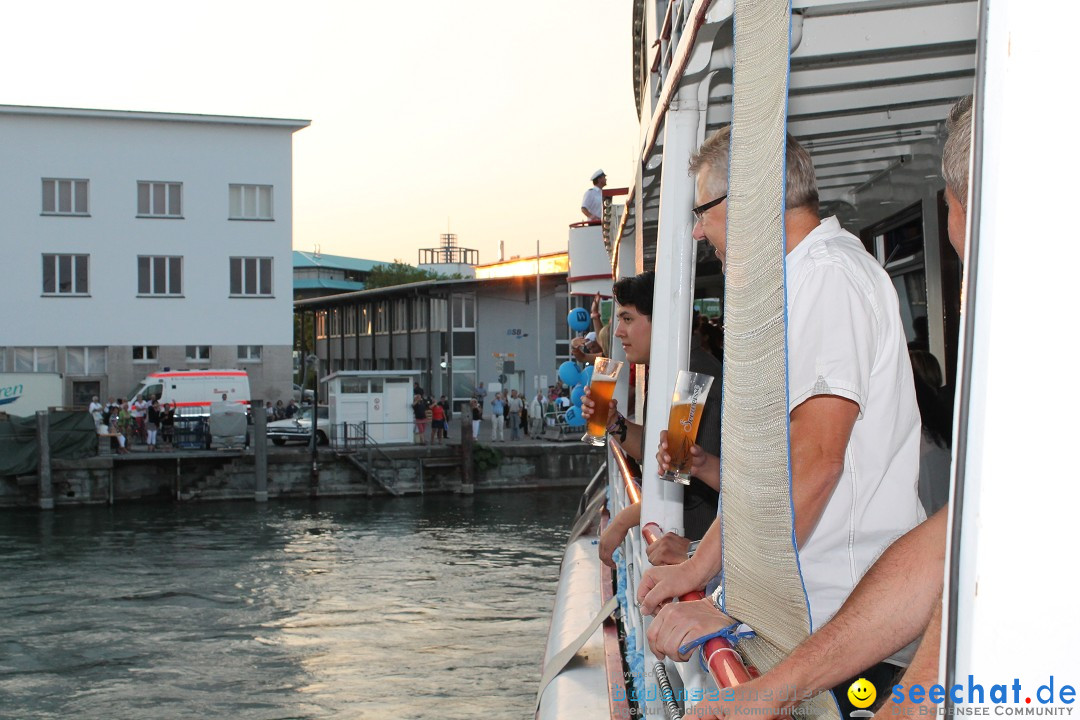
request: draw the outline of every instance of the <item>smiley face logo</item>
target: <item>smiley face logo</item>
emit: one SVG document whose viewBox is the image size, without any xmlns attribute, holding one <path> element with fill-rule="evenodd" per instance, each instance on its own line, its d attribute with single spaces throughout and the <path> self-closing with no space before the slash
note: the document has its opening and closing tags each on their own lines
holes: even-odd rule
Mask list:
<svg viewBox="0 0 1080 720">
<path fill-rule="evenodd" d="M 873 704 L 876 698 L 876 689 L 874 685 L 864 678 L 860 677 L 850 685 L 847 694 L 849 700 L 854 707 L 864 709 Z"/>
</svg>

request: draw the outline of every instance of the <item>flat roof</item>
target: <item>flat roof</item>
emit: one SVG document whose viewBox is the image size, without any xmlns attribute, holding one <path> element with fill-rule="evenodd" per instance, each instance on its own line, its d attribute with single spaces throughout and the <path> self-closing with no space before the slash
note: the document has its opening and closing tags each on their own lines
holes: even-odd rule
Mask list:
<svg viewBox="0 0 1080 720">
<path fill-rule="evenodd" d="M 369 272 L 379 265 L 388 265 L 389 263 L 358 258 L 294 250 L 292 250 L 292 260 L 294 269 L 299 268 L 321 267 L 325 268 L 353 270 L 364 272 Z"/>
<path fill-rule="evenodd" d="M 531 276 L 513 276 L 494 278 L 464 278 L 421 281 L 392 286 L 340 293 L 314 298 L 294 300 L 294 311 L 298 309 L 316 309 L 338 305 L 350 302 L 399 295 L 413 296 L 411 291 L 430 288 L 449 289 L 456 287 L 468 288 L 488 284 L 507 284 L 524 282 L 533 283 L 536 276 Z M 546 281 L 552 278 L 566 277 L 567 273 L 552 273 L 539 276 Z"/>
<path fill-rule="evenodd" d="M 0 115 L 11 115 L 97 119 L 136 120 L 146 121 L 241 125 L 288 128 L 297 130 L 307 127 L 311 124 L 311 120 L 197 114 L 97 109 L 70 108 L 35 106 L 0 105 Z"/>
</svg>

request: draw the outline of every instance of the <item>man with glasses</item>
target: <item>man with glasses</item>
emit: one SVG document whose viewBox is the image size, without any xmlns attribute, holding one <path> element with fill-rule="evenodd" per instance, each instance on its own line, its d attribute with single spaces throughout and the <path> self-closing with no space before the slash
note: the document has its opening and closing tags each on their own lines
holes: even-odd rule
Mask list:
<svg viewBox="0 0 1080 720">
<path fill-rule="evenodd" d="M 789 426 L 794 528 L 813 628 L 821 627 L 835 613 L 882 550 L 925 518 L 917 495 L 921 423 L 897 297 L 890 278 L 857 238 L 842 229 L 835 217 L 819 219 L 816 181 L 810 155 L 790 135 L 787 141 L 784 227 L 786 248 Z M 726 261 L 726 239 L 729 132 L 726 127 L 708 139 L 691 161 L 690 169 L 696 176 L 695 239 L 710 242 L 722 264 Z M 713 525 L 693 557 L 680 565 L 648 569 L 638 587 L 643 612 L 654 613 L 660 602 L 706 585 L 722 570 L 721 537 L 718 522 Z M 677 655 L 679 646 L 720 629 L 724 619 L 711 598 L 668 606 L 661 611 L 649 629 L 650 646 L 659 654 Z M 693 474 L 707 481 L 720 476 L 719 459 L 696 450 Z M 889 687 L 897 669 L 896 664 L 880 663 L 859 673 L 879 687 Z M 668 460 L 661 445 L 660 464 Z"/>
</svg>

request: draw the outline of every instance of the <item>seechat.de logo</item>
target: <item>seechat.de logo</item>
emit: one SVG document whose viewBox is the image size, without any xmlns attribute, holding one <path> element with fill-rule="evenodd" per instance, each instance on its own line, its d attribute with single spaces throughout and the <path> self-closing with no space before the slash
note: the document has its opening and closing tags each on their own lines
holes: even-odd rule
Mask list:
<svg viewBox="0 0 1080 720">
<path fill-rule="evenodd" d="M 850 717 L 854 718 L 871 717 L 875 714 L 868 709 L 875 701 L 877 697 L 876 688 L 870 681 L 860 677 L 849 686 L 847 693 L 848 698 L 851 704 L 858 709 L 852 712 Z"/>
</svg>

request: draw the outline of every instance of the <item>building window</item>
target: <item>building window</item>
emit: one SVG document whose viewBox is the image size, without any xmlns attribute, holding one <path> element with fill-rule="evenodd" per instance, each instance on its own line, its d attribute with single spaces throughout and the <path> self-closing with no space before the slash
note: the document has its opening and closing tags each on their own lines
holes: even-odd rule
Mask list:
<svg viewBox="0 0 1080 720">
<path fill-rule="evenodd" d="M 58 372 L 58 355 L 57 348 L 51 347 L 15 347 L 14 372 Z"/>
<path fill-rule="evenodd" d="M 351 306 L 344 308 L 345 318 L 345 334 L 349 336 L 356 336 L 357 332 L 357 314 L 358 308 L 355 306 Z M 355 368 L 347 368 L 350 369 L 357 369 Z"/>
<path fill-rule="evenodd" d="M 327 315 L 326 311 L 320 311 L 315 313 L 316 337 L 321 339 L 327 337 Z"/>
<path fill-rule="evenodd" d="M 475 298 L 470 295 L 466 296 L 455 296 L 452 298 L 453 308 L 452 318 L 453 324 L 453 329 L 475 329 Z"/>
<path fill-rule="evenodd" d="M 366 371 L 370 371 L 372 368 L 372 362 L 370 358 L 362 358 L 360 364 L 360 369 Z"/>
<path fill-rule="evenodd" d="M 66 374 L 76 376 L 107 375 L 107 347 L 67 347 Z"/>
<path fill-rule="evenodd" d="M 415 298 L 413 301 L 413 311 L 411 329 L 415 331 L 427 330 L 428 326 L 428 320 L 429 300 L 426 298 Z"/>
<path fill-rule="evenodd" d="M 476 369 L 477 365 L 476 358 L 465 358 L 453 357 L 452 386 L 452 399 L 467 401 L 474 393 L 477 381 Z"/>
<path fill-rule="evenodd" d="M 139 181 L 137 185 L 137 216 L 142 217 L 161 217 L 178 218 L 182 217 L 181 205 L 182 183 L 174 182 L 159 182 Z"/>
<path fill-rule="evenodd" d="M 185 355 L 186 362 L 196 362 L 201 363 L 210 361 L 211 346 L 186 346 Z"/>
<path fill-rule="evenodd" d="M 238 345 L 237 352 L 238 361 L 243 362 L 261 362 L 262 345 Z"/>
<path fill-rule="evenodd" d="M 51 215 L 88 215 L 88 179 L 61 179 L 43 178 L 42 183 L 42 214 Z"/>
<path fill-rule="evenodd" d="M 394 301 L 393 312 L 393 326 L 394 332 L 398 333 L 405 332 L 409 329 L 408 324 L 408 298 L 402 298 Z"/>
<path fill-rule="evenodd" d="M 374 305 L 374 332 L 377 334 L 386 334 L 388 331 L 388 311 L 387 302 L 379 302 Z M 382 369 L 390 369 L 388 368 L 379 368 Z"/>
<path fill-rule="evenodd" d="M 182 292 L 182 258 L 177 256 L 139 256 L 137 260 L 138 278 L 138 295 L 167 296 L 180 296 Z"/>
<path fill-rule="evenodd" d="M 269 185 L 255 185 L 229 184 L 229 220 L 273 220 L 272 203 L 273 186 Z"/>
<path fill-rule="evenodd" d="M 7 347 L 0 347 L 0 372 L 6 372 L 7 370 L 6 366 L 7 352 Z"/>
<path fill-rule="evenodd" d="M 341 308 L 333 308 L 328 311 L 330 317 L 329 324 L 330 325 L 329 330 L 331 336 L 339 336 L 341 333 Z"/>
<path fill-rule="evenodd" d="M 430 329 L 434 331 L 447 331 L 447 300 L 440 298 L 431 300 L 431 316 Z"/>
<path fill-rule="evenodd" d="M 371 309 L 369 305 L 364 305 L 359 307 L 359 330 L 360 334 L 365 336 L 370 335 L 372 330 Z M 364 369 L 371 369 L 369 368 L 361 368 Z"/>
<path fill-rule="evenodd" d="M 262 257 L 231 257 L 230 262 L 230 296 L 259 297 L 272 297 L 272 258 Z"/>
<path fill-rule="evenodd" d="M 46 295 L 85 295 L 89 293 L 88 282 L 88 255 L 48 254 L 43 254 L 43 279 L 42 292 Z"/>
<path fill-rule="evenodd" d="M 156 362 L 158 357 L 158 346 L 133 346 L 132 351 L 132 361 L 146 363 Z"/>
</svg>

